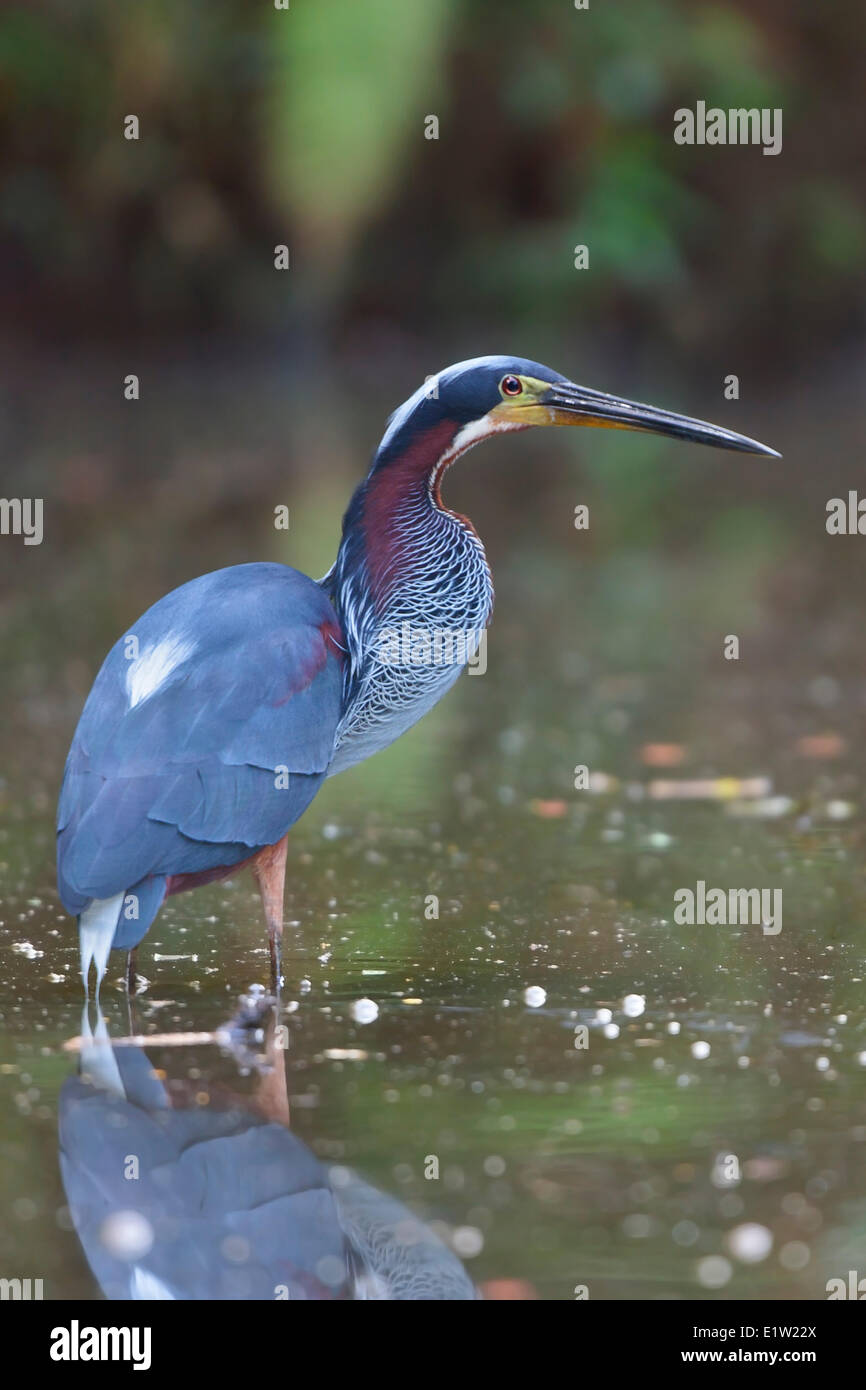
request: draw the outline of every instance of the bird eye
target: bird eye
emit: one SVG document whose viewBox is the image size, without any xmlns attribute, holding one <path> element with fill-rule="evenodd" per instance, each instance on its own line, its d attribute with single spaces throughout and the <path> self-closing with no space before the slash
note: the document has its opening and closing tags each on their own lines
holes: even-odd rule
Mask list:
<svg viewBox="0 0 866 1390">
<path fill-rule="evenodd" d="M 507 375 L 501 380 L 500 387 L 503 395 L 512 397 L 521 394 L 523 388 L 520 379 L 514 375 Z"/>
</svg>

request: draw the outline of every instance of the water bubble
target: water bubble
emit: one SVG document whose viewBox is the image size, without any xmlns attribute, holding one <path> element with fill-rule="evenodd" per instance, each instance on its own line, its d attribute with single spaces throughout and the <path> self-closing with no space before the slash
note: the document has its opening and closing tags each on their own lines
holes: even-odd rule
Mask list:
<svg viewBox="0 0 866 1390">
<path fill-rule="evenodd" d="M 379 1015 L 379 1005 L 372 1000 L 366 997 L 354 1002 L 351 1006 L 350 1013 L 354 1021 L 362 1025 L 372 1023 Z"/>
<path fill-rule="evenodd" d="M 480 1254 L 484 1246 L 484 1238 L 482 1233 L 478 1228 L 470 1226 L 463 1226 L 455 1229 L 452 1235 L 451 1242 L 455 1251 L 460 1257 L 465 1259 L 472 1258 Z"/>
<path fill-rule="evenodd" d="M 715 1289 L 724 1287 L 731 1279 L 733 1272 L 733 1267 L 724 1256 L 706 1256 L 698 1262 L 696 1269 L 697 1280 L 704 1288 Z"/>
<path fill-rule="evenodd" d="M 505 1160 L 501 1157 L 497 1155 L 491 1155 L 484 1160 L 483 1167 L 485 1174 L 491 1177 L 498 1177 L 503 1175 L 506 1170 Z"/>
<path fill-rule="evenodd" d="M 221 1253 L 227 1262 L 240 1265 L 245 1263 L 250 1259 L 251 1249 L 249 1242 L 245 1237 L 238 1235 L 229 1235 L 224 1238 L 220 1246 Z"/>
<path fill-rule="evenodd" d="M 678 1245 L 684 1247 L 690 1246 L 696 1243 L 700 1236 L 700 1229 L 693 1221 L 685 1219 L 677 1223 L 673 1228 L 671 1233 L 673 1241 Z"/>
<path fill-rule="evenodd" d="M 123 1210 L 112 1213 L 103 1223 L 100 1232 L 100 1239 L 105 1250 L 115 1259 L 127 1261 L 138 1261 L 149 1252 L 154 1242 L 154 1231 L 149 1221 L 139 1211 Z"/>
<path fill-rule="evenodd" d="M 326 1255 L 317 1262 L 315 1268 L 316 1276 L 323 1285 L 330 1288 L 337 1288 L 342 1284 L 346 1276 L 346 1268 L 344 1260 L 332 1255 Z"/>
<path fill-rule="evenodd" d="M 622 1231 L 628 1238 L 639 1239 L 646 1238 L 651 1234 L 652 1224 L 650 1217 L 645 1214 L 634 1213 L 625 1217 L 622 1223 Z"/>
<path fill-rule="evenodd" d="M 809 1262 L 811 1257 L 810 1248 L 802 1241 L 792 1241 L 785 1244 L 779 1252 L 779 1259 L 782 1266 L 787 1270 L 795 1272 L 804 1269 Z"/>
<path fill-rule="evenodd" d="M 770 1254 L 773 1244 L 773 1235 L 769 1229 L 757 1223 L 744 1223 L 729 1232 L 726 1242 L 728 1248 L 733 1256 L 743 1263 L 757 1263 L 763 1261 Z"/>
</svg>

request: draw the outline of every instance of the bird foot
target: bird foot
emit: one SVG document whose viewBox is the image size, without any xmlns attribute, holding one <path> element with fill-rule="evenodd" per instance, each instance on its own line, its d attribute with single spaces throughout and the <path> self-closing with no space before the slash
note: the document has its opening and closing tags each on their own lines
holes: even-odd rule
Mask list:
<svg viewBox="0 0 866 1390">
<path fill-rule="evenodd" d="M 279 1001 L 261 985 L 255 984 L 240 998 L 233 1017 L 216 1032 L 220 1045 L 235 1058 L 241 1067 L 262 1070 L 267 1066 L 267 1031 L 274 1018 L 274 1011 Z"/>
</svg>

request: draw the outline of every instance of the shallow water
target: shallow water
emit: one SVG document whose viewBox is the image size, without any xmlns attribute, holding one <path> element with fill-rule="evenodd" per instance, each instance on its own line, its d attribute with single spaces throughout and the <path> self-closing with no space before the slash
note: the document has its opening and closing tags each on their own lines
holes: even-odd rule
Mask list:
<svg viewBox="0 0 866 1390">
<path fill-rule="evenodd" d="M 465 678 L 437 711 L 385 755 L 330 782 L 291 835 L 281 1020 L 288 1046 L 275 1073 L 222 1041 L 182 1041 L 223 1028 L 252 984 L 267 982 L 267 943 L 248 875 L 170 900 L 143 944 L 139 965 L 148 982 L 129 1013 L 114 955 L 101 1000 L 111 1039 L 133 1032 L 163 1038 L 146 1052 L 175 1108 L 279 1115 L 273 1082 L 284 1062 L 291 1130 L 337 1188 L 350 1170 L 441 1238 L 487 1297 L 594 1298 L 826 1298 L 826 1280 L 863 1266 L 866 1225 L 866 1047 L 862 725 L 866 687 L 859 656 L 857 543 L 822 536 L 823 483 L 803 479 L 796 498 L 772 471 L 755 491 L 753 461 L 718 475 L 705 455 L 683 498 L 651 497 L 641 513 L 597 482 L 589 537 L 574 533 L 570 515 L 602 465 L 576 479 L 545 440 L 546 485 L 519 477 L 511 450 L 453 491 L 489 541 L 499 587 L 486 675 Z M 344 493 L 315 473 L 293 477 L 289 500 L 308 526 L 276 541 L 255 510 L 273 506 L 263 483 L 229 515 L 182 522 L 158 479 L 133 506 L 139 482 L 103 486 L 93 515 L 74 492 L 56 547 L 21 558 L 3 615 L 8 662 L 2 730 L 0 1136 L 0 1274 L 43 1279 L 46 1298 L 99 1298 L 100 1286 L 80 1246 L 58 1160 L 58 1102 L 79 1061 L 64 1045 L 82 1032 L 82 994 L 74 932 L 53 891 L 52 820 L 60 769 L 81 701 L 105 648 L 138 610 L 191 573 L 258 554 L 323 571 Z M 782 889 L 782 928 L 676 924 L 674 894 L 701 881 L 709 887 Z M 724 661 L 723 637 L 741 634 L 741 660 Z M 574 789 L 576 765 L 594 773 L 594 790 Z M 623 445 L 602 442 L 603 464 L 619 464 Z M 334 477 L 345 473 L 343 446 L 332 441 Z M 231 473 L 231 442 L 214 467 Z"/>
</svg>

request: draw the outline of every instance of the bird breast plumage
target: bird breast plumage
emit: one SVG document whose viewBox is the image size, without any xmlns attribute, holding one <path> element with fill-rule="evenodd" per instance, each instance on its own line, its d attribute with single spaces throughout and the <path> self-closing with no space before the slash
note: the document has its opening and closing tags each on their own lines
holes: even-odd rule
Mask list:
<svg viewBox="0 0 866 1390">
<path fill-rule="evenodd" d="M 480 665 L 494 598 L 491 575 L 482 544 L 474 531 L 460 518 L 443 511 L 435 535 L 420 546 L 410 532 L 394 549 L 393 580 L 376 603 L 361 601 L 347 624 L 356 634 L 351 693 L 337 733 L 329 776 L 386 747 L 419 720 L 444 696 L 468 665 Z M 350 587 L 345 599 L 350 608 L 355 599 Z"/>
</svg>

